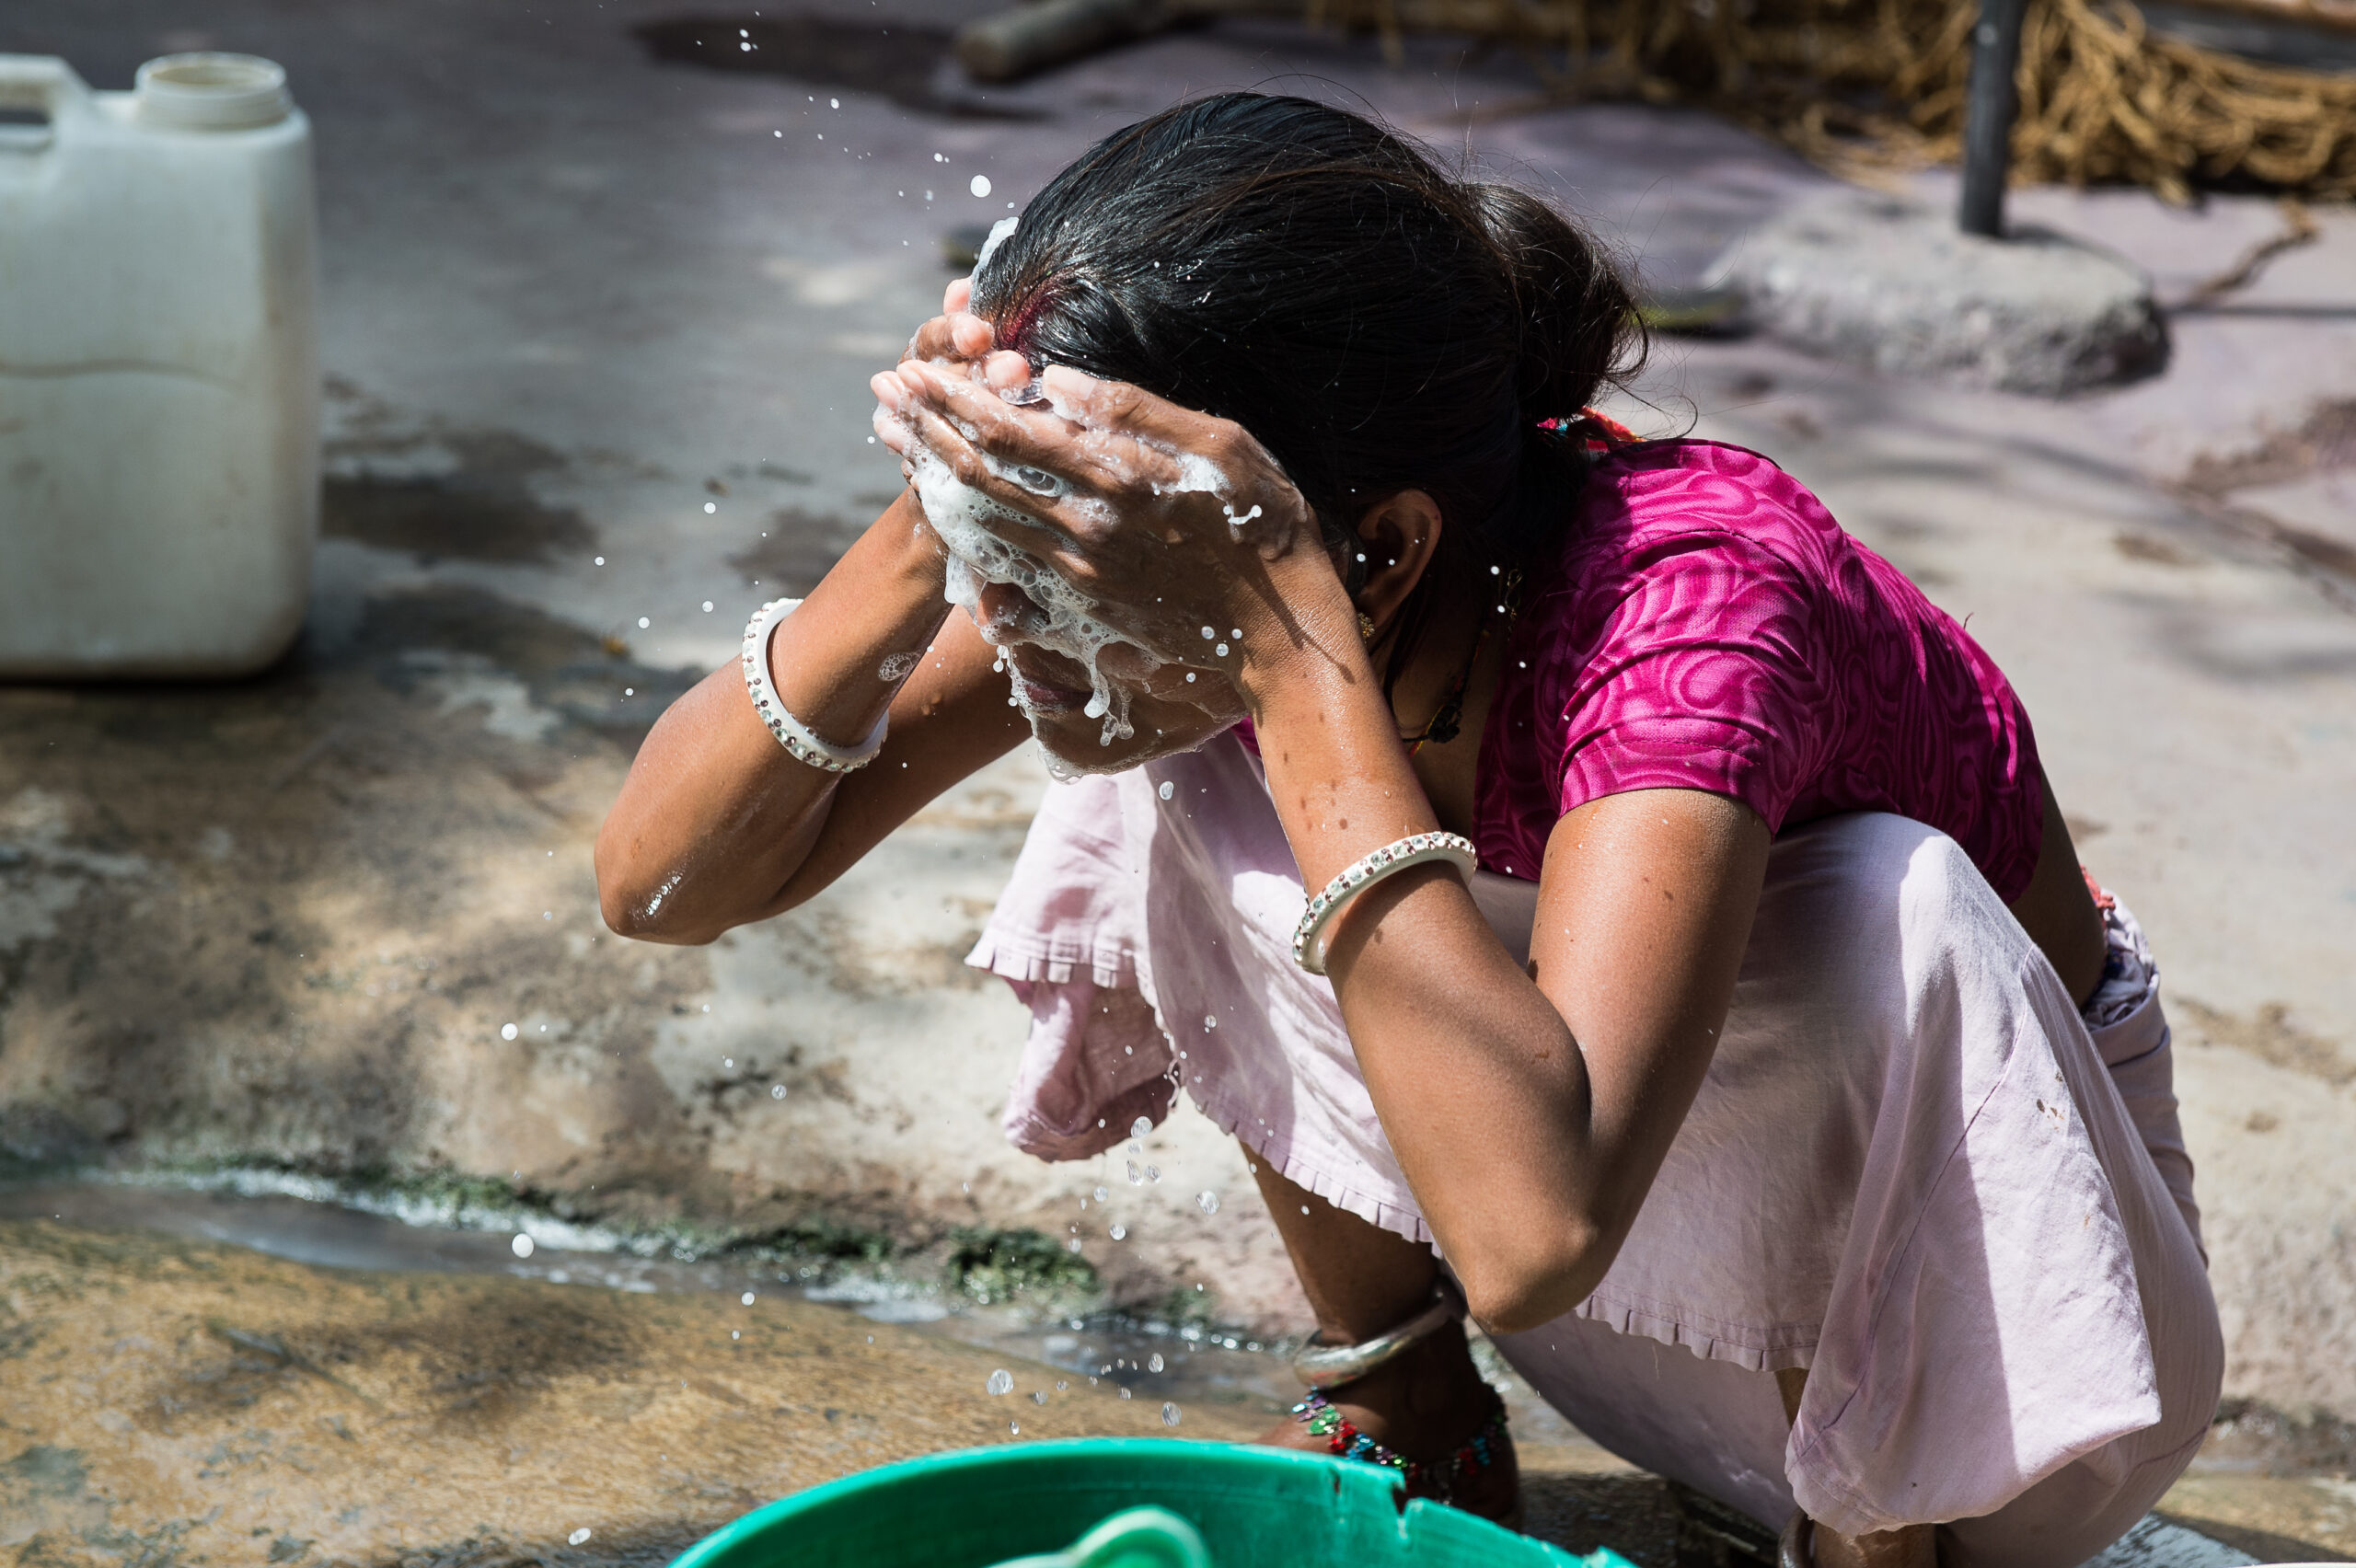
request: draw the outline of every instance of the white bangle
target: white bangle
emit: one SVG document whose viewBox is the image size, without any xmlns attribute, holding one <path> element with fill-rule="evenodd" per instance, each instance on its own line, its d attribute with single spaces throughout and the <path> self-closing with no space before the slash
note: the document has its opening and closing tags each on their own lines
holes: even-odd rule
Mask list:
<svg viewBox="0 0 2356 1568">
<path fill-rule="evenodd" d="M 1441 831 L 1409 836 L 1378 849 L 1345 869 L 1310 903 L 1292 937 L 1292 951 L 1296 963 L 1308 973 L 1322 976 L 1326 972 L 1324 934 L 1355 897 L 1384 878 L 1418 864 L 1439 859 L 1454 864 L 1467 879 L 1479 864 L 1474 845 L 1461 836 Z"/>
<path fill-rule="evenodd" d="M 802 600 L 786 598 L 770 601 L 755 613 L 745 629 L 741 661 L 748 692 L 757 715 L 782 747 L 799 761 L 826 772 L 847 774 L 872 762 L 884 744 L 888 725 L 888 713 L 880 720 L 864 742 L 853 749 L 826 743 L 787 710 L 771 682 L 768 668 L 768 645 L 778 623 L 801 605 Z"/>
</svg>

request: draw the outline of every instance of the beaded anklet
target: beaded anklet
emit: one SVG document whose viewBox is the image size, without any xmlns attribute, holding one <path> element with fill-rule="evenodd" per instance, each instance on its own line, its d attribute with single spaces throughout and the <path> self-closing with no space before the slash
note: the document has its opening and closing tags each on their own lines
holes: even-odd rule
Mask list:
<svg viewBox="0 0 2356 1568">
<path fill-rule="evenodd" d="M 1497 1400 L 1490 1416 L 1443 1462 L 1416 1461 L 1369 1437 L 1345 1416 L 1321 1391 L 1312 1391 L 1289 1412 L 1304 1423 L 1311 1435 L 1326 1438 L 1328 1452 L 1343 1458 L 1393 1468 L 1403 1474 L 1410 1496 L 1426 1496 L 1445 1504 L 1451 1502 L 1458 1483 L 1495 1463 L 1495 1445 L 1505 1436 L 1508 1419 L 1502 1400 Z"/>
</svg>

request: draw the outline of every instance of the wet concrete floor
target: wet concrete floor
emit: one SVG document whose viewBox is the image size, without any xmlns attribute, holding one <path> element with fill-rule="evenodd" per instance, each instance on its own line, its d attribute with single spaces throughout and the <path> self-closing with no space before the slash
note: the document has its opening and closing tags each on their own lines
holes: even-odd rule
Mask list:
<svg viewBox="0 0 2356 1568">
<path fill-rule="evenodd" d="M 273 1203 L 202 1199 L 155 1205 L 166 1230 L 16 1217 L 0 1219 L 0 1561 L 52 1568 L 161 1562 L 398 1564 L 402 1568 L 661 1563 L 714 1528 L 768 1500 L 859 1470 L 939 1450 L 1084 1435 L 1239 1441 L 1265 1429 L 1281 1407 L 1230 1375 L 1190 1369 L 1197 1345 L 1049 1323 L 994 1334 L 1056 1356 L 1060 1366 L 751 1285 L 745 1270 L 638 1271 L 622 1286 L 591 1284 L 600 1260 L 565 1252 L 500 1262 L 506 1236 L 411 1234 Z M 1530 1448 L 1532 1529 L 1583 1550 L 1607 1540 L 1647 1564 L 1667 1563 L 1674 1518 L 1661 1485 L 1570 1436 Z M 271 1230 L 290 1251 L 408 1264 L 429 1258 L 446 1269 L 323 1267 L 180 1230 Z M 75 1190 L 17 1190 L 0 1208 L 93 1216 Z M 1091 1376 L 1082 1366 L 1122 1349 L 1133 1364 L 1126 1377 Z M 987 1391 L 999 1369 L 1013 1375 L 1008 1394 Z"/>
<path fill-rule="evenodd" d="M 294 1199 L 79 1183 L 0 1188 L 0 1561 L 41 1568 L 259 1562 L 423 1568 L 661 1563 L 712 1528 L 770 1499 L 874 1465 L 948 1448 L 1084 1435 L 1244 1441 L 1274 1421 L 1294 1390 L 1278 1356 L 1127 1320 L 1054 1319 L 955 1300 L 904 1323 L 910 1295 L 810 1288 L 742 1258 L 682 1261 L 542 1246 L 519 1258 L 512 1230 L 438 1230 Z M 2280 1434 L 2227 1424 L 2163 1507 L 2180 1532 L 2117 1565 L 2315 1562 L 2356 1554 L 2356 1482 L 2291 1471 L 2301 1458 Z M 1646 1568 L 1682 1568 L 1680 1515 L 1665 1484 L 1589 1445 L 1505 1375 L 1528 1481 L 1530 1533 L 1580 1551 L 1609 1544 Z M 1000 1368 L 1014 1380 L 1006 1395 L 987 1391 Z"/>
</svg>

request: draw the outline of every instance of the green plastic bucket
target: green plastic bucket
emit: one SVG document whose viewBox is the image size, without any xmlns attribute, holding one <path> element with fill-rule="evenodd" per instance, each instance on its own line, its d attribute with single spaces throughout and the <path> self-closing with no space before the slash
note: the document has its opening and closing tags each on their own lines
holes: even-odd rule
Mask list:
<svg viewBox="0 0 2356 1568">
<path fill-rule="evenodd" d="M 1112 1516 L 1150 1505 L 1195 1526 L 1216 1568 L 1633 1568 L 1609 1551 L 1582 1558 L 1461 1512 L 1418 1500 L 1399 1507 L 1397 1477 L 1377 1466 L 1255 1446 L 1114 1437 L 998 1447 L 925 1457 L 856 1475 L 773 1503 L 721 1529 L 677 1559 L 673 1568 L 985 1568 L 1028 1557 L 1064 1553 Z"/>
</svg>

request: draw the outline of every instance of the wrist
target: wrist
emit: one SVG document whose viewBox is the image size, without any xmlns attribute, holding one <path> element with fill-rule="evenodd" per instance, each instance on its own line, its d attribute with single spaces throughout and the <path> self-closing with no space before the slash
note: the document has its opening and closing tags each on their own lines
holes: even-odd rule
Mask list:
<svg viewBox="0 0 2356 1568">
<path fill-rule="evenodd" d="M 1247 651 L 1234 680 L 1257 725 L 1298 701 L 1328 712 L 1345 710 L 1371 692 L 1380 706 L 1379 680 L 1358 629 L 1357 610 L 1329 563 L 1320 557 L 1302 561 L 1299 551 L 1270 565 L 1275 613 L 1266 615 L 1265 628 L 1246 642 Z"/>
</svg>

